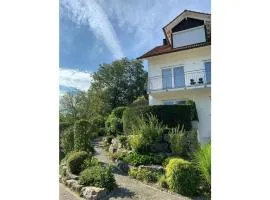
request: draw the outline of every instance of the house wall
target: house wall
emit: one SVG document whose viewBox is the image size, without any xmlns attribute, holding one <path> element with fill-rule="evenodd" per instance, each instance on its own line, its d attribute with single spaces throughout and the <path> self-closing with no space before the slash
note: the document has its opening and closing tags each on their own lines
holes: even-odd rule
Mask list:
<svg viewBox="0 0 270 200">
<path fill-rule="evenodd" d="M 211 51 L 210 46 L 206 46 L 204 47 L 196 48 L 188 50 L 171 53 L 152 57 L 148 59 L 148 77 L 161 76 L 162 74 L 162 68 L 173 66 L 184 66 L 184 72 L 186 72 L 196 70 L 204 70 L 204 61 L 210 60 L 211 58 Z"/>
<path fill-rule="evenodd" d="M 210 139 L 211 135 L 211 104 L 210 100 L 211 92 L 211 88 L 198 88 L 196 89 L 178 89 L 170 91 L 163 91 L 151 92 L 149 95 L 149 105 L 162 105 L 164 100 L 169 100 L 174 99 L 185 100 L 190 99 L 195 102 L 198 114 L 199 122 L 199 139 L 201 143 L 204 143 Z M 204 69 L 204 61 L 210 60 L 211 56 L 211 51 L 210 46 L 209 46 L 183 51 L 157 56 L 150 58 L 148 62 L 148 77 L 158 76 L 162 76 L 162 68 L 170 66 L 184 66 L 184 71 L 187 72 L 188 71 Z"/>
</svg>

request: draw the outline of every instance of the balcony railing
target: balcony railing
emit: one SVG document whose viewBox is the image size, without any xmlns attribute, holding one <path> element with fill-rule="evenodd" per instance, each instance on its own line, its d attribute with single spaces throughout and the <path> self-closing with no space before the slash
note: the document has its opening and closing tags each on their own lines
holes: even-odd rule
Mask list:
<svg viewBox="0 0 270 200">
<path fill-rule="evenodd" d="M 190 88 L 194 87 L 195 88 L 203 86 L 207 86 L 211 85 L 211 72 L 210 72 L 203 70 L 198 70 L 194 71 L 188 71 L 181 75 L 169 75 L 163 76 L 165 75 L 150 77 L 148 79 L 148 91 L 151 92 L 151 91 L 164 90 L 180 88 Z"/>
</svg>

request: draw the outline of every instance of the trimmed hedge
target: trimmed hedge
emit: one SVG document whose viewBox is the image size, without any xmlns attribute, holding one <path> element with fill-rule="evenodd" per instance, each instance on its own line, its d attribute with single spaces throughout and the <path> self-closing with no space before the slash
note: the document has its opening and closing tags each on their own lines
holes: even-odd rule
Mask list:
<svg viewBox="0 0 270 200">
<path fill-rule="evenodd" d="M 137 120 L 138 116 L 144 116 L 148 114 L 151 114 L 157 117 L 159 121 L 166 125 L 170 128 L 176 127 L 176 126 L 180 125 L 181 127 L 184 126 L 184 129 L 188 131 L 192 128 L 191 122 L 194 118 L 194 107 L 191 105 L 155 105 L 151 106 L 146 106 L 128 107 L 123 113 L 123 127 L 124 131 L 126 134 L 130 134 L 132 130 L 132 126 L 137 124 Z"/>
<path fill-rule="evenodd" d="M 157 182 L 159 177 L 161 176 L 161 174 L 156 172 L 152 172 L 151 170 L 140 168 L 130 168 L 128 172 L 129 176 L 130 176 L 141 181 L 147 182 L 148 183 L 153 182 L 151 183 L 156 182 Z"/>
</svg>

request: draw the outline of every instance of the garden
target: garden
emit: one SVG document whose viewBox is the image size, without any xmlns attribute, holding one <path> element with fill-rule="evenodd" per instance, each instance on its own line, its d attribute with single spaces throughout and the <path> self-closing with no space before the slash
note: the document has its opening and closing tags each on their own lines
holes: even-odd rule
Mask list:
<svg viewBox="0 0 270 200">
<path fill-rule="evenodd" d="M 92 84 L 87 93 L 81 92 L 74 94 L 69 93 L 63 96 L 60 102 L 59 147 L 60 160 L 59 164 L 60 182 L 66 185 L 85 199 L 103 199 L 117 188 L 117 181 L 114 172 L 115 167 L 131 178 L 155 188 L 190 197 L 201 197 L 209 200 L 211 196 L 211 144 L 199 145 L 197 137 L 197 132 L 192 126 L 192 121 L 198 121 L 195 103 L 188 100 L 185 105 L 163 105 L 149 106 L 145 87 L 147 76 L 140 61 L 134 60 L 122 59 L 109 64 L 102 65 L 98 71 L 94 73 Z M 102 138 L 103 147 L 114 164 L 114 166 L 104 163 L 97 159 L 93 143 L 98 138 Z"/>
</svg>

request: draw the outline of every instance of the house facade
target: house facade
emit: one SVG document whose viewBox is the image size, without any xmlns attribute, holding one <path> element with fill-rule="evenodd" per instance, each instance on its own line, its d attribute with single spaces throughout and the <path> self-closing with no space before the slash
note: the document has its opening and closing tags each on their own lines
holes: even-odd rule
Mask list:
<svg viewBox="0 0 270 200">
<path fill-rule="evenodd" d="M 210 140 L 211 136 L 211 15 L 207 13 L 202 13 L 186 10 L 178 16 L 163 28 L 165 39 L 163 39 L 163 44 L 154 48 L 138 58 L 139 59 L 146 59 L 148 62 L 148 83 L 149 105 L 160 105 L 183 104 L 188 100 L 192 100 L 195 102 L 199 120 L 198 129 L 198 138 L 201 143 L 205 143 Z"/>
</svg>

